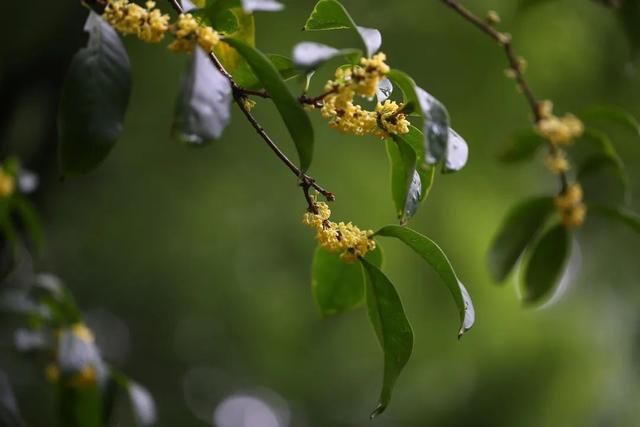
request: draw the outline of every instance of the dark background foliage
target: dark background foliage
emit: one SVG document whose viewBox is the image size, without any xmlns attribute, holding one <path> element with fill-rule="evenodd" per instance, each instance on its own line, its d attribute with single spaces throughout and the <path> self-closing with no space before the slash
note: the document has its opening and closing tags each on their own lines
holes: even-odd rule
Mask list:
<svg viewBox="0 0 640 427">
<path fill-rule="evenodd" d="M 133 69 L 133 92 L 123 137 L 105 163 L 91 175 L 60 180 L 56 162 L 56 110 L 62 81 L 73 53 L 84 43 L 85 9 L 75 2 L 39 2 L 4 3 L 0 31 L 0 139 L 2 156 L 16 154 L 41 175 L 41 186 L 35 197 L 47 231 L 46 253 L 35 262 L 37 270 L 52 271 L 63 277 L 83 307 L 106 357 L 149 388 L 158 403 L 160 426 L 212 425 L 217 408 L 219 426 L 229 426 L 229 397 L 248 396 L 259 400 L 236 399 L 232 403 L 256 416 L 246 427 L 365 425 L 380 383 L 381 354 L 363 310 L 322 321 L 308 289 L 314 235 L 299 222 L 306 207 L 294 180 L 237 113 L 222 140 L 204 149 L 189 149 L 169 139 L 178 80 L 187 58 L 127 38 Z M 495 159 L 500 146 L 511 133 L 529 125 L 527 106 L 503 73 L 505 63 L 501 50 L 436 1 L 343 1 L 361 24 L 381 29 L 390 63 L 411 73 L 417 81 L 447 105 L 456 128 L 470 144 L 469 166 L 457 175 L 440 177 L 412 227 L 431 236 L 445 249 L 474 298 L 478 317 L 476 326 L 460 343 L 456 339 L 456 311 L 439 279 L 412 254 L 392 242 L 385 244 L 386 269 L 397 284 L 416 333 L 415 353 L 398 383 L 389 412 L 374 422 L 381 426 L 628 426 L 638 424 L 640 324 L 637 256 L 640 240 L 618 224 L 592 219 L 578 235 L 582 268 L 562 297 L 540 310 L 521 309 L 513 279 L 504 288 L 492 285 L 485 262 L 488 245 L 509 205 L 528 195 L 554 192 L 554 183 L 539 161 L 521 166 L 505 166 Z M 491 0 L 479 7 L 498 9 L 517 49 L 529 60 L 528 79 L 539 96 L 554 99 L 557 111 L 579 112 L 591 104 L 616 104 L 640 116 L 640 71 L 633 63 L 631 45 L 613 12 L 595 3 L 575 0 L 537 1 Z M 334 216 L 374 229 L 395 219 L 384 148 L 378 140 L 338 136 L 316 117 L 317 154 L 311 173 L 338 195 Z M 3 321 L 0 366 L 9 375 L 29 426 L 50 425 L 51 393 L 36 365 L 11 351 L 12 325 Z M 289 0 L 285 12 L 258 16 L 258 46 L 265 51 L 289 55 L 294 42 L 310 38 L 299 31 L 314 2 Z M 615 129 L 614 140 L 629 169 L 633 191 L 639 184 L 640 144 L 639 136 Z M 293 147 L 274 109 L 261 102 L 256 113 L 290 153 Z M 315 40 L 344 43 L 339 35 L 321 34 Z"/>
</svg>

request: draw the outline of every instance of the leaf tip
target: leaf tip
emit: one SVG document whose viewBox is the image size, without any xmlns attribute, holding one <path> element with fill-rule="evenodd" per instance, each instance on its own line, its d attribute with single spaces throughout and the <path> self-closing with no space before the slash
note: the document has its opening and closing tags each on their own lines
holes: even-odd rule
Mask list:
<svg viewBox="0 0 640 427">
<path fill-rule="evenodd" d="M 369 417 L 371 421 L 372 420 L 374 419 L 378 416 L 383 413 L 386 409 L 387 405 L 383 404 L 384 403 L 379 403 L 377 407 L 373 410 Z"/>
</svg>

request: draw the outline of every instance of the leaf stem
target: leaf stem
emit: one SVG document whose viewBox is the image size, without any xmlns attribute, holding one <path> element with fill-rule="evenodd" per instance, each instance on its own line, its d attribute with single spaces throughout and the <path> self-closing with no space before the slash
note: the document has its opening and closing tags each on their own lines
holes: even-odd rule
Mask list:
<svg viewBox="0 0 640 427">
<path fill-rule="evenodd" d="M 456 0 L 440 0 L 446 5 L 452 9 L 459 15 L 479 29 L 503 47 L 506 56 L 509 64 L 509 68 L 513 74 L 518 87 L 524 95 L 533 115 L 533 123 L 538 124 L 543 118 L 540 111 L 540 104 L 533 92 L 530 86 L 524 77 L 523 70 L 520 61 L 513 48 L 512 40 L 510 35 L 498 31 L 488 22 L 475 15 Z M 561 188 L 559 192 L 563 193 L 568 188 L 569 180 L 566 172 L 561 172 L 559 176 Z M 555 146 L 549 142 L 549 150 L 552 155 L 558 150 Z"/>
</svg>

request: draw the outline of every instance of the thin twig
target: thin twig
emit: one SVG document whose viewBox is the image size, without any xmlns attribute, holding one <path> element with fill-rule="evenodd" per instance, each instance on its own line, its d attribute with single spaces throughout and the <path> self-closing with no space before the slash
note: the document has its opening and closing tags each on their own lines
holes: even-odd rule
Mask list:
<svg viewBox="0 0 640 427">
<path fill-rule="evenodd" d="M 266 97 L 270 96 L 265 92 L 248 90 L 239 86 L 228 71 L 224 67 L 214 53 L 210 52 L 208 56 L 215 67 L 229 82 L 231 86 L 234 100 L 244 115 L 258 134 L 268 146 L 276 155 L 299 179 L 306 200 L 308 204 L 308 209 L 312 211 L 316 209 L 309 193 L 311 187 L 321 194 L 329 201 L 335 200 L 335 195 L 328 190 L 317 184 L 314 178 L 302 172 L 286 155 L 277 145 L 260 124 L 245 105 L 245 100 L 247 95 L 252 95 Z M 185 12 L 178 0 L 169 0 L 170 4 L 177 13 L 181 14 Z"/>
<path fill-rule="evenodd" d="M 491 38 L 502 46 L 509 64 L 509 68 L 512 72 L 518 87 L 524 95 L 533 115 L 533 120 L 536 125 L 543 119 L 540 108 L 540 103 L 532 92 L 531 88 L 524 77 L 521 61 L 515 53 L 513 48 L 511 36 L 507 34 L 497 31 L 491 24 L 477 16 L 467 9 L 456 0 L 441 0 L 444 4 L 448 6 Z M 559 176 L 561 188 L 560 191 L 562 193 L 568 188 L 569 180 L 566 172 L 561 172 Z M 554 145 L 549 142 L 549 149 L 551 154 L 555 153 L 557 149 Z"/>
</svg>

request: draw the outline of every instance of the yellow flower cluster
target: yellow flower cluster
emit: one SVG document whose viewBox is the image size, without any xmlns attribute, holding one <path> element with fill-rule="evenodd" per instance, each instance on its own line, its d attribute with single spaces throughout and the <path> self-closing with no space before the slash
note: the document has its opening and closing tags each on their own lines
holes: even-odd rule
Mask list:
<svg viewBox="0 0 640 427">
<path fill-rule="evenodd" d="M 103 18 L 117 30 L 125 35 L 135 35 L 143 41 L 151 43 L 157 43 L 163 40 L 165 34 L 169 29 L 169 15 L 161 13 L 154 1 L 147 1 L 144 8 L 127 0 L 111 0 L 107 5 L 103 14 Z"/>
<path fill-rule="evenodd" d="M 77 388 L 84 388 L 96 384 L 97 380 L 97 371 L 95 367 L 91 365 L 87 365 L 82 367 L 79 371 L 75 373 L 68 379 L 67 386 Z M 93 344 L 95 340 L 94 336 L 90 329 L 83 323 L 76 323 L 69 328 L 71 333 L 77 337 L 78 339 L 87 343 Z M 51 382 L 57 382 L 60 378 L 60 367 L 55 363 L 51 363 L 46 367 L 45 374 L 47 379 Z M 58 339 L 62 331 L 58 330 L 56 335 Z"/>
<path fill-rule="evenodd" d="M 161 42 L 167 32 L 173 33 L 176 39 L 169 45 L 169 49 L 174 52 L 191 52 L 198 43 L 206 52 L 211 52 L 213 48 L 220 40 L 220 36 L 213 28 L 201 24 L 190 14 L 181 14 L 174 25 L 170 25 L 170 17 L 157 9 L 155 1 L 147 1 L 144 8 L 128 0 L 110 0 L 107 5 L 103 14 L 103 18 L 118 31 L 125 35 L 135 35 L 144 42 L 155 43 Z"/>
<path fill-rule="evenodd" d="M 342 222 L 336 223 L 329 220 L 331 212 L 326 203 L 320 202 L 314 203 L 317 213 L 311 212 L 305 212 L 303 219 L 303 223 L 312 228 L 316 229 L 316 238 L 322 247 L 333 252 L 341 252 L 340 258 L 346 262 L 353 262 L 359 257 L 364 256 L 367 252 L 376 249 L 376 242 L 371 238 L 373 231 L 369 230 L 361 230 L 350 222 L 346 223 Z"/>
<path fill-rule="evenodd" d="M 555 205 L 561 215 L 563 224 L 568 228 L 575 228 L 580 226 L 583 224 L 587 210 L 586 206 L 583 202 L 583 194 L 581 186 L 576 183 L 571 185 L 554 199 Z"/>
<path fill-rule="evenodd" d="M 197 43 L 207 52 L 211 52 L 216 44 L 218 44 L 220 40 L 219 34 L 209 26 L 200 25 L 192 15 L 188 13 L 182 14 L 178 17 L 178 21 L 175 25 L 175 31 L 176 40 L 169 45 L 169 49 L 174 52 L 191 52 Z"/>
<path fill-rule="evenodd" d="M 328 119 L 330 127 L 334 128 L 344 133 L 349 133 L 359 136 L 374 135 L 383 139 L 392 134 L 402 134 L 408 132 L 410 123 L 402 112 L 403 106 L 388 100 L 383 104 L 378 103 L 375 111 L 369 111 L 353 102 L 356 95 L 366 98 L 371 99 L 375 96 L 380 81 L 390 70 L 385 62 L 386 58 L 385 53 L 379 53 L 370 58 L 362 58 L 360 64 L 349 68 L 337 68 L 334 80 L 327 82 L 324 90 L 329 94 L 324 97 L 321 114 Z"/>
<path fill-rule="evenodd" d="M 566 114 L 562 119 L 553 114 L 553 105 L 551 101 L 545 100 L 538 103 L 538 112 L 540 119 L 536 126 L 537 133 L 548 141 L 552 147 L 549 154 L 545 160 L 545 163 L 548 169 L 557 174 L 563 173 L 569 170 L 569 165 L 565 153 L 561 147 L 569 145 L 577 138 L 581 136 L 584 130 L 584 126 L 578 118 L 571 114 Z"/>
<path fill-rule="evenodd" d="M 15 180 L 14 176 L 4 171 L 0 168 L 0 199 L 8 198 L 12 195 L 15 190 Z"/>
</svg>

